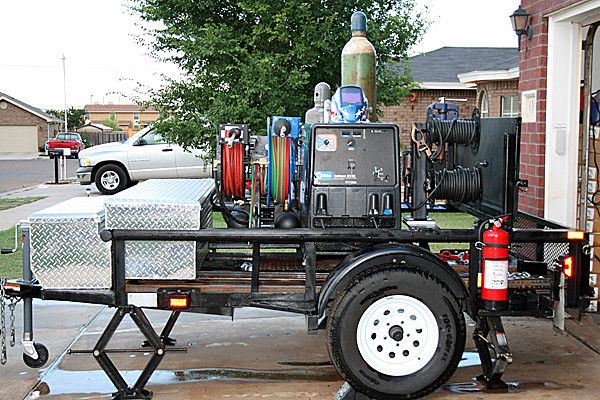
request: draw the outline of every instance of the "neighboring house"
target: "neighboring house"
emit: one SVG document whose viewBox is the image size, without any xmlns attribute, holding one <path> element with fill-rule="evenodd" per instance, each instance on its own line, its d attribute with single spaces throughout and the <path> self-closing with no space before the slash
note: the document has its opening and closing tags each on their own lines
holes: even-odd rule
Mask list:
<svg viewBox="0 0 600 400">
<path fill-rule="evenodd" d="M 89 104 L 84 106 L 86 123 L 103 123 L 104 121 L 114 119 L 118 127 L 131 136 L 148 125 L 153 122 L 159 117 L 159 112 L 151 108 L 145 109 L 138 105 L 134 104 Z"/>
<path fill-rule="evenodd" d="M 459 82 L 476 87 L 477 91 L 477 98 L 476 103 L 481 113 L 481 117 L 515 117 L 519 116 L 518 80 L 519 73 L 517 57 L 514 57 L 508 67 L 503 69 L 481 70 L 458 74 Z"/>
<path fill-rule="evenodd" d="M 36 153 L 44 150 L 44 144 L 48 139 L 53 137 L 57 131 L 60 122 L 58 118 L 45 112 L 38 108 L 25 103 L 4 93 L 0 93 L 0 153 Z"/>
<path fill-rule="evenodd" d="M 517 48 L 469 47 L 443 47 L 436 50 L 411 57 L 407 66 L 413 79 L 418 83 L 419 87 L 414 89 L 410 98 L 397 106 L 382 107 L 383 115 L 381 120 L 398 123 L 401 131 L 403 144 L 408 145 L 410 129 L 413 122 L 424 122 L 427 109 L 430 103 L 439 102 L 442 97 L 446 102 L 458 104 L 460 116 L 470 117 L 477 104 L 477 88 L 473 85 L 468 85 L 459 80 L 458 75 L 474 71 L 502 69 L 506 65 L 512 64 L 516 65 L 518 61 Z M 397 64 L 395 68 L 402 69 L 403 64 Z"/>
</svg>

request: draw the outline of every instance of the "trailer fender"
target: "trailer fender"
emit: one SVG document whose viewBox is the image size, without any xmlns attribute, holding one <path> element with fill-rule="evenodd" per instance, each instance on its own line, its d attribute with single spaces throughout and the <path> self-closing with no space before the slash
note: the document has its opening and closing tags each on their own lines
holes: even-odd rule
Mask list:
<svg viewBox="0 0 600 400">
<path fill-rule="evenodd" d="M 391 245 L 369 247 L 350 255 L 339 264 L 329 276 L 320 291 L 318 305 L 319 327 L 323 327 L 326 316 L 326 312 L 330 302 L 334 300 L 338 292 L 345 289 L 355 277 L 367 270 L 375 270 L 397 264 L 399 268 L 416 268 L 433 274 L 446 284 L 451 291 L 460 302 L 461 309 L 471 315 L 472 307 L 468 291 L 464 283 L 457 273 L 445 262 L 426 249 L 408 244 L 395 244 Z"/>
</svg>

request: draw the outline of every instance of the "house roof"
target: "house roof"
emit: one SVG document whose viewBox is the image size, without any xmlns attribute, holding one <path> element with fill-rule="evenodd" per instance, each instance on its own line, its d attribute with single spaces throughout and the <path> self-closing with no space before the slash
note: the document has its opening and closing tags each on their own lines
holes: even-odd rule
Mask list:
<svg viewBox="0 0 600 400">
<path fill-rule="evenodd" d="M 141 105 L 135 104 L 88 104 L 83 107 L 86 112 L 157 112 L 154 108 L 150 107 L 142 109 Z"/>
<path fill-rule="evenodd" d="M 519 54 L 517 48 L 488 47 L 443 47 L 438 49 L 411 57 L 408 61 L 408 66 L 411 75 L 414 80 L 422 83 L 423 87 L 432 89 L 437 88 L 456 89 L 460 88 L 465 89 L 469 87 L 459 81 L 458 75 L 474 71 L 499 70 L 507 70 L 518 66 L 519 60 Z M 404 68 L 401 62 L 393 66 L 401 70 Z"/>
<path fill-rule="evenodd" d="M 36 107 L 30 105 L 15 98 L 4 93 L 0 92 L 0 99 L 10 103 L 35 115 L 43 119 L 47 122 L 61 122 L 57 117 L 46 112 Z"/>
<path fill-rule="evenodd" d="M 87 127 L 93 127 L 99 129 L 103 131 L 111 131 L 114 129 L 110 127 L 100 123 L 96 123 L 90 122 L 78 127 L 77 130 Z"/>
</svg>

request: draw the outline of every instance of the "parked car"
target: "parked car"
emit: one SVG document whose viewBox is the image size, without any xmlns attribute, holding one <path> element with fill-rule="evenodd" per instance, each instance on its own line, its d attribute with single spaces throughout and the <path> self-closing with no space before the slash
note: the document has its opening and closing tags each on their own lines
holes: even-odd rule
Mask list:
<svg viewBox="0 0 600 400">
<path fill-rule="evenodd" d="M 212 168 L 210 162 L 205 159 L 206 152 L 198 149 L 189 149 L 185 150 L 180 146 L 168 142 L 154 129 L 150 125 L 125 141 L 104 144 L 91 147 L 80 152 L 79 157 L 80 166 L 77 171 L 77 176 L 81 185 L 88 185 L 94 182 L 100 192 L 104 194 L 114 194 L 141 180 L 156 178 L 206 178 L 212 176 Z"/>
<path fill-rule="evenodd" d="M 79 133 L 69 132 L 65 132 L 63 133 L 58 133 L 56 137 L 47 141 L 46 151 L 50 153 L 52 149 L 58 149 L 69 148 L 71 151 L 71 155 L 76 158 L 81 151 L 85 149 L 85 145 Z"/>
</svg>

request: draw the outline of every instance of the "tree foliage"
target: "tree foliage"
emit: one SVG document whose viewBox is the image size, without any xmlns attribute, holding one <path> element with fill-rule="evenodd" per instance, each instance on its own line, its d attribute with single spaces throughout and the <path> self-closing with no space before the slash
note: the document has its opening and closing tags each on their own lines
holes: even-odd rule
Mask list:
<svg viewBox="0 0 600 400">
<path fill-rule="evenodd" d="M 84 109 L 80 109 L 71 107 L 67 111 L 67 120 L 68 128 L 71 130 L 84 124 L 85 122 L 85 115 L 86 113 Z M 58 118 L 61 122 L 62 130 L 64 130 L 64 110 L 47 109 L 46 112 Z"/>
<path fill-rule="evenodd" d="M 334 90 L 340 83 L 341 50 L 350 37 L 350 16 L 356 9 L 365 12 L 368 18 L 368 37 L 378 52 L 378 101 L 384 104 L 396 104 L 407 96 L 411 81 L 406 72 L 400 73 L 387 66 L 405 59 L 409 48 L 419 40 L 425 29 L 424 17 L 416 10 L 415 0 L 372 1 L 356 0 L 292 0 L 280 1 L 258 0 L 132 0 L 132 11 L 141 17 L 145 42 L 157 57 L 176 63 L 182 71 L 182 79 L 169 79 L 161 89 L 151 91 L 149 103 L 162 112 L 157 127 L 170 139 L 187 146 L 211 146 L 219 123 L 249 123 L 255 134 L 263 129 L 267 116 L 278 115 L 301 116 L 312 106 L 313 87 L 320 81 L 328 82 Z"/>
</svg>

